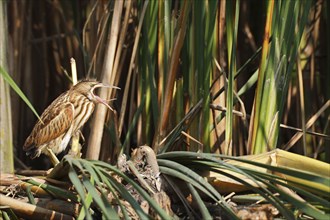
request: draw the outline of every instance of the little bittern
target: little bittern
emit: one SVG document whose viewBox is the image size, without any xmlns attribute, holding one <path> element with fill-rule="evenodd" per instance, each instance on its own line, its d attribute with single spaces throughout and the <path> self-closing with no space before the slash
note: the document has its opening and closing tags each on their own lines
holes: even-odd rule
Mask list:
<svg viewBox="0 0 330 220">
<path fill-rule="evenodd" d="M 105 105 L 112 110 L 112 108 L 104 100 L 93 93 L 96 88 L 103 87 L 119 89 L 118 87 L 113 86 L 109 86 L 94 80 L 82 80 L 75 85 L 70 89 L 62 94 L 50 104 L 42 114 L 41 119 L 37 122 L 28 138 L 26 140 L 23 149 L 32 159 L 39 157 L 41 153 L 43 153 L 50 157 L 53 163 L 59 163 L 55 155 L 65 150 L 72 136 L 78 133 L 82 127 L 87 121 L 93 112 L 96 104 L 101 103 Z"/>
</svg>

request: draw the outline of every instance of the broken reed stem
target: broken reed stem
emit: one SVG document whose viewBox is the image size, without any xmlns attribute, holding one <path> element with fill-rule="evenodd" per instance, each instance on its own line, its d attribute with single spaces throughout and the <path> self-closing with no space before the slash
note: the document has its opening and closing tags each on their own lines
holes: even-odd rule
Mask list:
<svg viewBox="0 0 330 220">
<path fill-rule="evenodd" d="M 80 135 L 81 134 L 77 133 L 72 136 L 72 141 L 71 148 L 69 154 L 76 157 L 81 157 L 81 146 L 79 142 L 80 136 Z M 72 81 L 73 85 L 77 84 L 77 73 L 76 62 L 74 58 L 73 57 L 70 59 L 71 69 L 72 77 Z"/>
</svg>

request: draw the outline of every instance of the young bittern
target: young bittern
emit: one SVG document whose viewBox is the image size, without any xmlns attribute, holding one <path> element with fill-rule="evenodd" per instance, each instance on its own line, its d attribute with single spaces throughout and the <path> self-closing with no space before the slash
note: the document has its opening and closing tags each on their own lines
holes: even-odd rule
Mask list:
<svg viewBox="0 0 330 220">
<path fill-rule="evenodd" d="M 65 150 L 72 136 L 78 133 L 82 127 L 87 121 L 93 112 L 96 104 L 101 103 L 105 105 L 112 110 L 112 108 L 102 99 L 93 93 L 96 88 L 103 87 L 119 89 L 118 87 L 113 86 L 109 86 L 94 80 L 82 80 L 67 91 L 62 94 L 50 104 L 42 114 L 41 119 L 37 122 L 28 138 L 26 140 L 23 149 L 32 159 L 39 157 L 41 153 L 43 153 L 50 157 L 51 160 L 54 165 L 59 162 L 54 154 L 58 154 Z"/>
</svg>

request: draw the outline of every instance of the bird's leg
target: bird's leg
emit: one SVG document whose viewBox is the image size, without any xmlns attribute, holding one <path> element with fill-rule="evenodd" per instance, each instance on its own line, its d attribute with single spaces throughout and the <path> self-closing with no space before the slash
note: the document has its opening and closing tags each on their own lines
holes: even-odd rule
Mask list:
<svg viewBox="0 0 330 220">
<path fill-rule="evenodd" d="M 49 152 L 47 154 L 49 157 L 51 161 L 54 166 L 54 167 L 59 163 L 60 163 L 58 159 L 51 149 L 49 148 L 47 148 L 47 152 Z"/>
<path fill-rule="evenodd" d="M 82 149 L 80 142 L 79 144 L 79 140 L 80 136 L 83 137 L 80 130 L 77 131 L 77 132 L 73 134 L 71 141 L 71 148 L 69 152 L 69 155 L 73 155 L 72 156 L 80 158 L 81 156 L 81 147 Z M 84 142 L 84 137 L 83 140 Z"/>
</svg>

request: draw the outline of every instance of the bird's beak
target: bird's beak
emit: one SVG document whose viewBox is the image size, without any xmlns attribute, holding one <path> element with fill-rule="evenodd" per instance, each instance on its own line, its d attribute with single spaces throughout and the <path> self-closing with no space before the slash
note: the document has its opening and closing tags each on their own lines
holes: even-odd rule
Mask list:
<svg viewBox="0 0 330 220">
<path fill-rule="evenodd" d="M 115 86 L 107 85 L 103 83 L 100 83 L 96 85 L 91 89 L 91 92 L 93 95 L 96 101 L 98 101 L 98 102 L 103 104 L 108 107 L 111 111 L 115 111 L 107 104 L 109 103 L 105 102 L 107 101 L 98 96 L 94 94 L 94 90 L 97 88 L 103 87 L 104 88 L 116 89 L 120 89 L 120 88 Z"/>
</svg>

